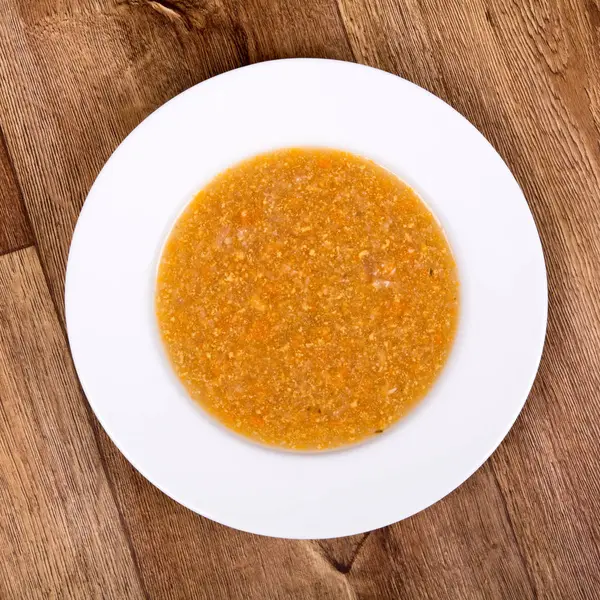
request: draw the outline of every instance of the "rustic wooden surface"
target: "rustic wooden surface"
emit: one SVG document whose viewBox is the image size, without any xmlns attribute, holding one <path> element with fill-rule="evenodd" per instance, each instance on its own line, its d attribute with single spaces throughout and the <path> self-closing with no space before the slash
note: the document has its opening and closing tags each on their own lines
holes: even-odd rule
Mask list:
<svg viewBox="0 0 600 600">
<path fill-rule="evenodd" d="M 599 598 L 600 591 L 600 197 L 600 0 L 24 0 L 0 0 L 0 599 L 40 598 L 363 599 Z M 142 479 L 113 447 L 91 413 L 79 387 L 68 352 L 63 315 L 64 271 L 71 234 L 86 194 L 99 169 L 124 136 L 157 106 L 199 80 L 250 62 L 289 56 L 321 56 L 362 62 L 402 75 L 440 96 L 471 120 L 499 150 L 523 187 L 542 236 L 549 274 L 550 308 L 547 343 L 539 375 L 523 413 L 502 446 L 471 479 L 439 504 L 401 523 L 363 536 L 320 542 L 274 540 L 236 532 L 202 518 L 175 504 Z"/>
</svg>

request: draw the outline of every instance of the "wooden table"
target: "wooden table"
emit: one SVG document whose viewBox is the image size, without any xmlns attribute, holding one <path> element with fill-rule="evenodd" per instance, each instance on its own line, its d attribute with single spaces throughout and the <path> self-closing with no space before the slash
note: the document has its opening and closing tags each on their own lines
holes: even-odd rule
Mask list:
<svg viewBox="0 0 600 600">
<path fill-rule="evenodd" d="M 0 0 L 0 599 L 66 598 L 337 599 L 600 598 L 600 349 L 599 345 L 600 295 L 600 0 Z M 411 519 L 369 534 L 329 541 L 284 541 L 239 533 L 198 516 L 171 501 L 138 475 L 109 441 L 90 411 L 74 372 L 65 335 L 63 301 L 64 272 L 71 234 L 84 198 L 100 168 L 124 136 L 155 108 L 191 85 L 216 74 L 252 62 L 291 56 L 327 57 L 366 63 L 401 75 L 434 92 L 471 120 L 490 140 L 510 166 L 524 190 L 542 236 L 549 274 L 550 308 L 548 335 L 540 372 L 526 407 L 504 443 L 477 473 L 449 497 Z"/>
</svg>

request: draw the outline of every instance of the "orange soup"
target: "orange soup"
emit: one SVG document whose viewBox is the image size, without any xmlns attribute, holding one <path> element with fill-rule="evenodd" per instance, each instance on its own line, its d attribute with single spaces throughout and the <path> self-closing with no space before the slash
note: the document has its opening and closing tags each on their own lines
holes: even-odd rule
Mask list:
<svg viewBox="0 0 600 600">
<path fill-rule="evenodd" d="M 383 432 L 421 400 L 433 384 L 447 360 L 457 328 L 459 286 L 455 261 L 442 229 L 416 193 L 394 175 L 371 161 L 341 150 L 299 148 L 278 150 L 251 158 L 218 175 L 193 200 L 175 224 L 161 256 L 156 289 L 156 311 L 163 343 L 174 370 L 192 398 L 229 429 L 258 442 L 287 449 L 322 450 L 351 444 Z"/>
</svg>

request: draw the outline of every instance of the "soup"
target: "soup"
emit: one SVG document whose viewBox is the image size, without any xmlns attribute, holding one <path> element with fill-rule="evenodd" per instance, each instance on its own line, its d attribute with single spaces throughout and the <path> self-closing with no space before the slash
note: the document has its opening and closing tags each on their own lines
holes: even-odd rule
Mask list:
<svg viewBox="0 0 600 600">
<path fill-rule="evenodd" d="M 156 287 L 156 312 L 163 343 L 174 370 L 192 398 L 229 429 L 258 442 L 287 449 L 324 450 L 355 443 L 385 431 L 426 395 L 448 359 L 457 326 L 459 285 L 455 261 L 443 231 L 428 208 L 408 185 L 370 160 L 339 150 L 295 148 L 274 151 L 250 158 L 220 174 L 198 193 L 176 222 L 161 256 Z"/>
</svg>

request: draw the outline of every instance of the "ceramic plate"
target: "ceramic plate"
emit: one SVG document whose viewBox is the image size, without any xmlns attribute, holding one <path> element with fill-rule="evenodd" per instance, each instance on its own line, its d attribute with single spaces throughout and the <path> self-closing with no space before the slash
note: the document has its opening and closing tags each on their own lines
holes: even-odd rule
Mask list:
<svg viewBox="0 0 600 600">
<path fill-rule="evenodd" d="M 290 538 L 323 538 L 355 534 L 393 523 L 426 508 L 460 485 L 488 458 L 510 429 L 530 392 L 542 351 L 547 315 L 547 285 L 542 249 L 532 216 L 518 184 L 496 151 L 469 122 L 438 98 L 406 80 L 372 68 L 337 61 L 298 59 L 262 63 L 229 72 L 194 86 L 161 107 L 134 130 L 108 160 L 88 195 L 73 237 L 66 279 L 66 311 L 69 337 L 76 368 L 89 401 L 102 426 L 127 459 L 154 485 L 188 508 L 221 523 L 250 532 Z M 314 454 L 277 451 L 248 442 L 218 425 L 188 398 L 171 371 L 160 342 L 153 309 L 155 277 L 161 247 L 181 208 L 216 174 L 240 160 L 260 152 L 288 146 L 321 146 L 345 149 L 367 157 L 388 168 L 415 188 L 442 223 L 455 253 L 461 281 L 461 316 L 456 342 L 444 372 L 428 396 L 408 417 L 373 441 L 344 450 Z"/>
</svg>

